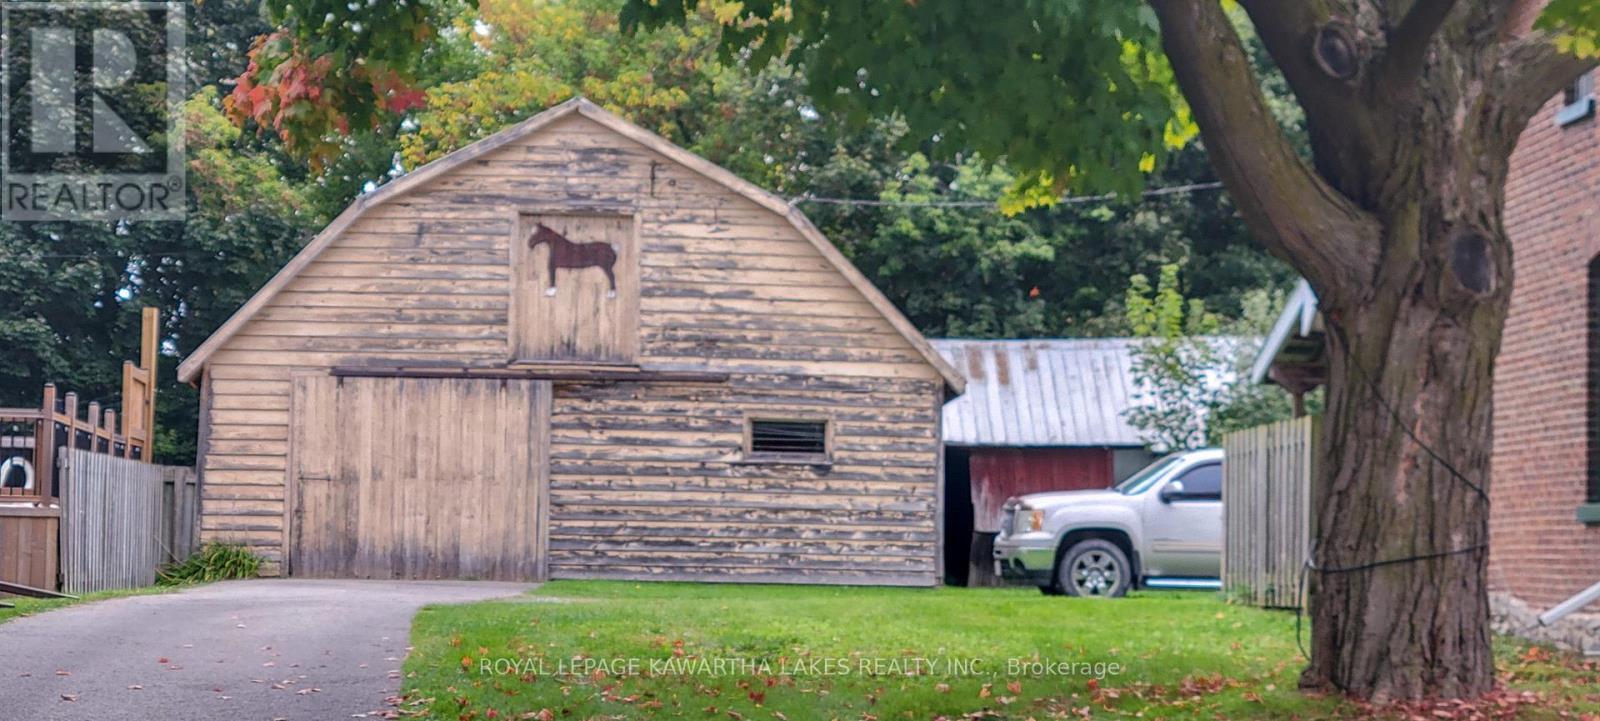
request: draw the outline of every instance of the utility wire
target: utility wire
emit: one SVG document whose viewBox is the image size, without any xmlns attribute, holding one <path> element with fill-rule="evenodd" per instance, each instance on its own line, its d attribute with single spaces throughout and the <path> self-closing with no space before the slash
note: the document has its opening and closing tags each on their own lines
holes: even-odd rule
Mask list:
<svg viewBox="0 0 1600 721">
<path fill-rule="evenodd" d="M 854 207 L 914 207 L 995 209 L 1000 199 L 948 200 L 894 200 L 813 196 L 794 196 L 787 201 L 792 205 L 809 204 Z M 1143 191 L 1139 197 L 1146 199 L 1213 191 L 1223 189 L 1222 183 L 1214 181 L 1153 188 Z M 175 249 L 162 251 L 135 250 L 125 256 L 202 257 L 216 257 L 222 254 L 213 250 Z M 1056 202 L 1063 205 L 1076 205 L 1114 200 L 1120 197 L 1116 192 L 1095 195 L 1061 196 Z M 107 257 L 101 254 L 41 254 L 28 257 L 50 259 L 91 259 Z"/>
<path fill-rule="evenodd" d="M 999 198 L 972 200 L 929 200 L 923 201 L 820 197 L 816 196 L 797 196 L 789 199 L 790 205 L 807 204 L 878 207 L 940 207 L 963 208 L 993 208 L 999 203 Z M 1224 186 L 1216 181 L 1155 188 L 1143 191 L 1139 196 L 1146 199 L 1174 195 L 1219 190 Z M 1121 197 L 1116 193 L 1105 193 L 1096 195 L 1064 196 L 1056 200 L 1057 204 L 1072 205 L 1107 201 Z"/>
</svg>

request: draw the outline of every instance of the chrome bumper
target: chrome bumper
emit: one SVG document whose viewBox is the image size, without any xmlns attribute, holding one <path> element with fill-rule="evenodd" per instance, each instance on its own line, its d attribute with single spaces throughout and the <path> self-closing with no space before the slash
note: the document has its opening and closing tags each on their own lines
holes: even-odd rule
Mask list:
<svg viewBox="0 0 1600 721">
<path fill-rule="evenodd" d="M 1030 533 L 997 537 L 994 543 L 994 556 L 997 573 L 1004 578 L 1040 584 L 1049 583 L 1054 570 L 1056 547 L 1054 535 L 1046 533 Z"/>
</svg>

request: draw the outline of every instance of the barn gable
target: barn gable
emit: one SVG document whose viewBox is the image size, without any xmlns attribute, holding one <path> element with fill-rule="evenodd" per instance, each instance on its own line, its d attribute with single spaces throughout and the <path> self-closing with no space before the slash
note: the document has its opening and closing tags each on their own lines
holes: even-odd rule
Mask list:
<svg viewBox="0 0 1600 721">
<path fill-rule="evenodd" d="M 775 197 L 579 98 L 424 167 L 356 201 L 180 367 L 180 378 L 201 384 L 202 538 L 246 545 L 269 560 L 268 573 L 409 577 L 622 578 L 929 584 L 938 577 L 940 406 L 963 379 L 800 213 Z"/>
<path fill-rule="evenodd" d="M 636 215 L 641 207 L 654 206 L 658 226 L 638 235 L 653 235 L 658 249 L 707 256 L 730 253 L 766 256 L 731 267 L 726 259 L 696 258 L 704 267 L 659 271 L 642 267 L 640 274 L 673 284 L 726 281 L 735 271 L 752 285 L 786 288 L 767 299 L 758 291 L 735 288 L 722 292 L 722 306 L 732 312 L 762 312 L 789 302 L 800 316 L 812 302 L 865 304 L 865 313 L 840 305 L 841 312 L 857 317 L 850 329 L 885 325 L 903 339 L 905 348 L 933 369 L 954 395 L 964 388 L 964 379 L 931 346 L 914 327 L 795 207 L 739 177 L 579 97 L 442 158 L 357 199 L 178 367 L 179 380 L 193 383 L 219 351 L 261 349 L 233 341 L 282 293 L 296 293 L 316 284 L 301 277 L 342 277 L 330 286 L 344 292 L 378 294 L 416 290 L 415 280 L 388 270 L 393 279 L 363 276 L 368 262 L 439 260 L 442 253 L 501 267 L 502 237 L 547 214 L 567 215 L 588 210 L 598 218 Z M 493 270 L 479 269 L 448 280 L 463 295 L 500 293 L 507 279 Z M 693 346 L 662 344 L 661 363 L 694 362 Z M 658 287 L 643 304 L 667 313 L 684 304 L 671 302 L 672 290 Z M 449 208 L 426 223 L 412 222 L 417 208 Z M 824 289 L 841 281 L 854 294 L 808 291 L 804 284 Z M 517 340 L 492 338 L 462 347 L 487 347 Z M 430 305 L 470 311 L 461 303 L 435 302 Z M 358 251 L 388 245 L 387 255 Z M 451 236 L 470 236 L 462 245 L 451 245 Z M 332 248 L 334 263 L 316 263 Z M 506 211 L 498 218 L 485 214 L 487 207 Z M 392 238 L 396 233 L 410 236 L 410 243 Z M 683 343 L 709 343 L 707 338 L 693 338 Z"/>
</svg>

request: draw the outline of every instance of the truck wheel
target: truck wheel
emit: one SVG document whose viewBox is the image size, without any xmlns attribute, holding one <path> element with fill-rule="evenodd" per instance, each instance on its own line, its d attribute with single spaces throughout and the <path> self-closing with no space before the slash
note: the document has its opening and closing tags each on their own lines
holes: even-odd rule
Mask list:
<svg viewBox="0 0 1600 721">
<path fill-rule="evenodd" d="M 1074 545 L 1061 557 L 1056 570 L 1057 585 L 1068 595 L 1082 597 L 1120 597 L 1125 595 L 1132 585 L 1131 563 L 1125 553 L 1117 546 L 1109 541 L 1098 539 L 1088 539 Z"/>
</svg>

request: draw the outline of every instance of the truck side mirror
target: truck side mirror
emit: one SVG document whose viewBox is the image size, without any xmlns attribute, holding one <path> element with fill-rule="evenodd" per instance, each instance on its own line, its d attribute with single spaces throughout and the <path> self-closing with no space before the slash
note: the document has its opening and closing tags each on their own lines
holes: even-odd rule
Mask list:
<svg viewBox="0 0 1600 721">
<path fill-rule="evenodd" d="M 1164 486 L 1160 492 L 1158 497 L 1161 502 L 1170 504 L 1174 499 L 1181 499 L 1185 493 L 1185 488 L 1182 480 L 1173 480 Z"/>
</svg>

